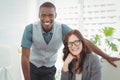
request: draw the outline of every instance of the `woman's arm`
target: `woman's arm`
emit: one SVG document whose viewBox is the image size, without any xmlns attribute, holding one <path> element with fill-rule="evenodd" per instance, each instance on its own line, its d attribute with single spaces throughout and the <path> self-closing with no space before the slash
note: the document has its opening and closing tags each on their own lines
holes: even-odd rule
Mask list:
<svg viewBox="0 0 120 80">
<path fill-rule="evenodd" d="M 91 42 L 89 40 L 85 39 L 86 46 L 87 44 L 89 48 L 94 52 L 105 59 L 111 64 L 115 67 L 117 67 L 117 65 L 113 62 L 116 61 L 120 60 L 120 58 L 115 57 L 111 57 L 105 53 L 95 45 Z"/>
<path fill-rule="evenodd" d="M 70 76 L 69 75 L 69 65 L 74 58 L 74 56 L 73 55 L 69 53 L 63 64 L 62 72 L 61 76 L 61 80 L 69 80 Z"/>
</svg>

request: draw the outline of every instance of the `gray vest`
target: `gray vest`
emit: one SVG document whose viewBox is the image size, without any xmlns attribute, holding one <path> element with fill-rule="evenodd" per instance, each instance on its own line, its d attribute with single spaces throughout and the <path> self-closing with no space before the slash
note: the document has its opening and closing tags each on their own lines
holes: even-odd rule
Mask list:
<svg viewBox="0 0 120 80">
<path fill-rule="evenodd" d="M 55 63 L 57 59 L 57 52 L 59 49 L 62 43 L 62 28 L 60 23 L 54 22 L 54 30 L 53 35 L 49 43 L 47 45 L 43 37 L 41 27 L 42 29 L 40 22 L 36 22 L 38 23 L 34 23 L 33 26 L 33 34 L 32 38 L 33 42 L 32 47 L 30 53 L 31 51 L 30 56 L 30 62 L 34 64 L 35 66 L 39 67 L 43 66 L 50 67 L 54 65 L 55 65 Z"/>
</svg>

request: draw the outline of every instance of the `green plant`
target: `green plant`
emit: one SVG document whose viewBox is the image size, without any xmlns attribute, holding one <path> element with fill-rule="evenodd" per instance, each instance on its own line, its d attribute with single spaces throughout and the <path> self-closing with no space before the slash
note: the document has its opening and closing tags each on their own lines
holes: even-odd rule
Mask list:
<svg viewBox="0 0 120 80">
<path fill-rule="evenodd" d="M 115 31 L 115 28 L 111 27 L 105 27 L 101 29 L 99 33 L 100 34 L 96 34 L 90 39 L 93 43 L 98 45 L 99 46 L 103 46 L 103 45 L 106 47 L 103 47 L 105 51 L 107 47 L 108 48 L 112 50 L 110 51 L 114 51 L 117 52 L 118 50 L 117 44 L 118 45 L 115 41 L 118 40 L 116 41 L 120 41 L 120 39 L 116 38 L 115 39 L 113 35 Z"/>
</svg>

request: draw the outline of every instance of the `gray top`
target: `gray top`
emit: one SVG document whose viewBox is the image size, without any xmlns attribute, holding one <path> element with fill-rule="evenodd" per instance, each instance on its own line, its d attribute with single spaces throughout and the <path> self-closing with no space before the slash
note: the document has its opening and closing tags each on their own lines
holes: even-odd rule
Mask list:
<svg viewBox="0 0 120 80">
<path fill-rule="evenodd" d="M 40 22 L 35 22 L 35 23 L 28 25 L 25 29 L 22 40 L 22 44 L 21 45 L 22 47 L 31 48 L 30 55 L 30 62 L 31 62 L 38 67 L 43 66 L 50 67 L 54 65 L 56 61 L 57 57 L 57 52 L 60 47 L 61 43 L 62 43 L 62 39 L 63 39 L 67 32 L 71 30 L 72 29 L 67 26 L 66 25 L 55 22 L 54 23 L 53 28 L 47 33 L 46 34 L 44 30 L 43 30 Z"/>
<path fill-rule="evenodd" d="M 37 66 L 38 67 L 44 66 L 49 67 L 54 66 L 55 63 L 57 58 L 57 52 L 61 45 L 62 41 L 62 31 L 61 24 L 56 22 L 55 22 L 53 26 L 54 28 L 52 37 L 48 44 L 46 43 L 42 35 L 41 28 L 42 30 L 42 27 L 40 23 L 41 22 L 36 22 L 38 23 L 34 23 L 33 28 L 33 33 L 32 40 L 33 42 L 32 47 L 30 53 L 30 62 Z"/>
<path fill-rule="evenodd" d="M 32 42 L 33 28 L 33 24 L 30 24 L 26 26 L 24 31 L 21 43 L 21 47 L 31 48 L 33 42 Z M 61 24 L 62 28 L 62 38 L 63 40 L 67 32 L 68 32 L 72 29 L 70 27 L 64 24 Z M 49 32 L 45 34 L 49 34 L 52 36 L 44 35 L 45 31 L 42 29 L 43 36 L 45 41 L 49 43 L 50 39 L 52 38 L 53 32 L 53 27 L 52 30 Z M 44 38 L 47 37 L 49 38 Z M 52 33 L 52 34 L 51 35 L 51 33 Z"/>
<path fill-rule="evenodd" d="M 87 54 L 86 59 L 85 57 L 85 61 L 83 67 L 82 75 L 82 79 L 78 79 L 81 80 L 101 80 L 101 64 L 99 59 L 96 55 L 92 54 Z M 72 62 L 73 66 L 74 65 L 72 69 L 73 75 L 72 79 L 70 77 L 71 73 L 69 71 L 65 72 L 62 70 L 61 79 L 61 80 L 76 80 L 75 68 L 75 64 L 76 62 L 74 59 Z"/>
</svg>

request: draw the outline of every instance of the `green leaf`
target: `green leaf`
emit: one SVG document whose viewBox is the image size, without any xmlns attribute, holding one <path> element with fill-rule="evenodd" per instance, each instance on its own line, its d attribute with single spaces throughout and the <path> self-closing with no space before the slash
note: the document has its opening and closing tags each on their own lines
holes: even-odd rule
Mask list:
<svg viewBox="0 0 120 80">
<path fill-rule="evenodd" d="M 110 43 L 109 47 L 114 51 L 118 51 L 117 46 L 116 44 L 112 43 Z"/>
<path fill-rule="evenodd" d="M 110 51 L 114 51 L 117 52 L 118 50 L 117 43 L 115 44 L 116 43 L 112 43 L 113 38 L 114 39 L 120 41 L 120 39 L 116 38 L 115 38 L 112 36 L 115 30 L 115 28 L 111 27 L 105 27 L 101 29 L 101 30 L 103 34 L 104 35 L 95 34 L 91 39 L 93 43 L 101 46 L 101 42 L 100 41 L 106 42 L 105 43 L 105 44 L 107 47 L 108 48 L 110 48 Z M 105 38 L 101 38 L 101 36 L 103 37 Z M 112 40 L 111 41 L 111 39 L 112 39 Z M 106 49 L 106 48 L 105 48 L 105 49 Z"/>
<path fill-rule="evenodd" d="M 105 27 L 101 29 L 103 30 L 102 31 L 103 33 L 106 37 L 111 36 L 113 35 L 115 28 L 111 27 Z"/>
<path fill-rule="evenodd" d="M 97 33 L 92 39 L 91 37 L 91 41 L 95 44 L 98 44 L 96 43 L 100 42 L 100 37 Z"/>
</svg>

